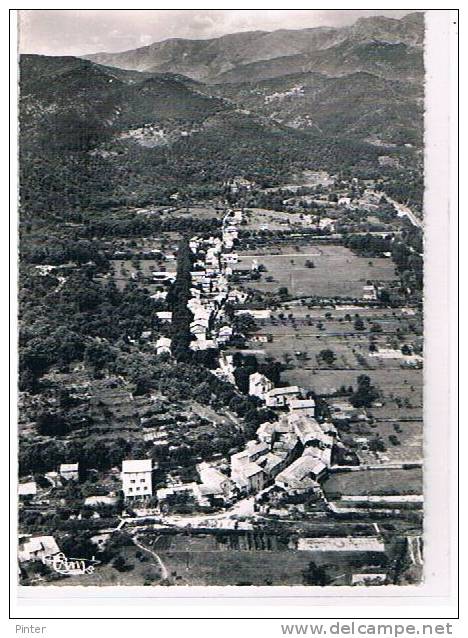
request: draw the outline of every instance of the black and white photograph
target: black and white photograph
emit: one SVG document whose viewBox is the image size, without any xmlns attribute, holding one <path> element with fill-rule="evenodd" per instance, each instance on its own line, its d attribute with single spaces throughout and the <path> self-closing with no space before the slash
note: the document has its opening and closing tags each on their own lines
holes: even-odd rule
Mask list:
<svg viewBox="0 0 468 638">
<path fill-rule="evenodd" d="M 245 593 L 256 588 L 301 587 L 310 592 L 328 588 L 358 593 L 397 588 L 400 595 L 425 583 L 426 470 L 425 339 L 426 83 L 426 11 L 409 9 L 271 10 L 74 10 L 20 9 L 18 13 L 18 339 L 17 508 L 17 581 L 22 589 L 113 587 L 176 590 L 193 587 L 228 587 Z"/>
</svg>

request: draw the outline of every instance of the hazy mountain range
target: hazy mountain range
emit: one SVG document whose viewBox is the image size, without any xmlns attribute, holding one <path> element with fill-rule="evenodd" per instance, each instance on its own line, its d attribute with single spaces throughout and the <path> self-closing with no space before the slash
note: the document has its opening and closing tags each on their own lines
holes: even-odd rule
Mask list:
<svg viewBox="0 0 468 638">
<path fill-rule="evenodd" d="M 99 53 L 85 57 L 93 62 L 125 69 L 152 72 L 170 72 L 183 74 L 190 78 L 209 83 L 230 82 L 265 79 L 288 73 L 316 71 L 332 75 L 341 75 L 358 71 L 369 71 L 385 77 L 419 79 L 423 70 L 421 52 L 424 36 L 423 13 L 412 13 L 399 20 L 383 17 L 361 18 L 351 27 L 337 28 L 320 27 L 301 30 L 280 30 L 272 32 L 258 31 L 232 34 L 213 39 L 203 40 L 170 39 L 133 50 L 116 53 Z"/>
</svg>

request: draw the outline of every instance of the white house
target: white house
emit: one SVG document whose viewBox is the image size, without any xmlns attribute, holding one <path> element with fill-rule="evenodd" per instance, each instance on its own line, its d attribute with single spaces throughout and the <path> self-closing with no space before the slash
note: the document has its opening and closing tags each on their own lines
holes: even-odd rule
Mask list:
<svg viewBox="0 0 468 638">
<path fill-rule="evenodd" d="M 268 445 L 271 446 L 276 430 L 276 423 L 270 422 L 267 421 L 261 424 L 256 431 L 256 435 L 259 441 Z"/>
<path fill-rule="evenodd" d="M 235 376 L 234 378 L 235 367 L 233 363 L 233 355 L 229 355 L 223 352 L 224 353 L 220 353 L 219 360 L 219 367 L 212 372 L 221 378 L 226 380 L 231 383 L 235 383 Z"/>
<path fill-rule="evenodd" d="M 206 340 L 207 327 L 201 322 L 192 322 L 190 326 L 190 331 L 192 335 L 194 335 L 197 340 L 204 341 Z"/>
<path fill-rule="evenodd" d="M 363 286 L 363 299 L 366 300 L 372 300 L 372 301 L 377 299 L 377 293 L 376 289 L 374 285 L 365 285 L 367 286 Z"/>
<path fill-rule="evenodd" d="M 156 315 L 159 320 L 163 322 L 171 323 L 172 321 L 172 312 L 168 311 L 159 311 L 161 312 L 156 312 Z"/>
<path fill-rule="evenodd" d="M 257 372 L 249 376 L 249 395 L 256 396 L 263 400 L 265 400 L 267 393 L 273 389 L 273 385 L 272 381 L 265 376 Z"/>
<path fill-rule="evenodd" d="M 171 354 L 171 339 L 164 337 L 160 337 L 156 342 L 155 347 L 156 345 L 156 352 L 158 355 L 165 354 Z"/>
<path fill-rule="evenodd" d="M 61 464 L 60 466 L 59 473 L 61 477 L 67 480 L 78 480 L 79 476 L 79 463 L 72 463 L 70 464 Z"/>
<path fill-rule="evenodd" d="M 142 460 L 123 460 L 122 465 L 121 479 L 122 481 L 122 490 L 126 499 L 132 500 L 141 499 L 148 499 L 152 494 L 152 463 L 151 459 L 144 459 Z"/>
<path fill-rule="evenodd" d="M 233 333 L 233 329 L 232 327 L 228 325 L 224 325 L 219 329 L 217 338 L 219 343 L 225 343 L 231 339 Z"/>
<path fill-rule="evenodd" d="M 24 483 L 18 484 L 18 496 L 23 498 L 34 497 L 37 493 L 37 486 L 35 480 Z"/>
</svg>

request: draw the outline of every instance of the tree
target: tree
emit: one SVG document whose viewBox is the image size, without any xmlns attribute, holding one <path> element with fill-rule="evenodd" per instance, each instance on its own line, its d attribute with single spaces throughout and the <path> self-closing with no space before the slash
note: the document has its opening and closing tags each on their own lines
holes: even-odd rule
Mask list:
<svg viewBox="0 0 468 638">
<path fill-rule="evenodd" d="M 356 318 L 354 322 L 354 329 L 357 331 L 363 331 L 365 328 L 363 320 L 360 318 Z"/>
<path fill-rule="evenodd" d="M 55 412 L 44 412 L 39 415 L 36 423 L 39 434 L 51 436 L 62 436 L 66 434 L 70 431 L 70 424 L 65 419 L 62 414 Z"/>
<path fill-rule="evenodd" d="M 336 359 L 336 356 L 334 352 L 330 349 L 323 349 L 325 350 L 321 350 L 319 354 L 319 358 L 323 360 L 327 365 L 332 366 Z"/>
<path fill-rule="evenodd" d="M 87 365 L 91 367 L 97 372 L 102 370 L 108 367 L 110 363 L 114 361 L 115 357 L 115 352 L 109 344 L 98 339 L 94 339 L 86 345 L 84 353 L 84 360 Z"/>
<path fill-rule="evenodd" d="M 321 586 L 325 586 L 331 583 L 331 579 L 323 566 L 317 566 L 315 562 L 311 561 L 308 566 L 306 570 L 303 571 L 303 576 L 304 584 L 309 585 Z"/>
<path fill-rule="evenodd" d="M 358 386 L 355 392 L 351 395 L 350 400 L 351 404 L 355 407 L 369 407 L 379 397 L 379 393 L 376 387 L 371 384 L 370 378 L 366 375 L 360 375 L 357 379 Z"/>
</svg>

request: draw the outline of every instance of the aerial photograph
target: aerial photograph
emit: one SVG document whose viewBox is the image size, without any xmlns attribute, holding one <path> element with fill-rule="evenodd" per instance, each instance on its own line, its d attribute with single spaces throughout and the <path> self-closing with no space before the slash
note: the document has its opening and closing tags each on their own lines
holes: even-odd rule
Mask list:
<svg viewBox="0 0 468 638">
<path fill-rule="evenodd" d="M 18 584 L 29 587 L 228 587 L 404 587 L 424 583 L 423 395 L 424 131 L 424 12 L 404 10 L 245 11 L 241 10 L 32 10 L 19 10 L 18 383 Z"/>
</svg>

